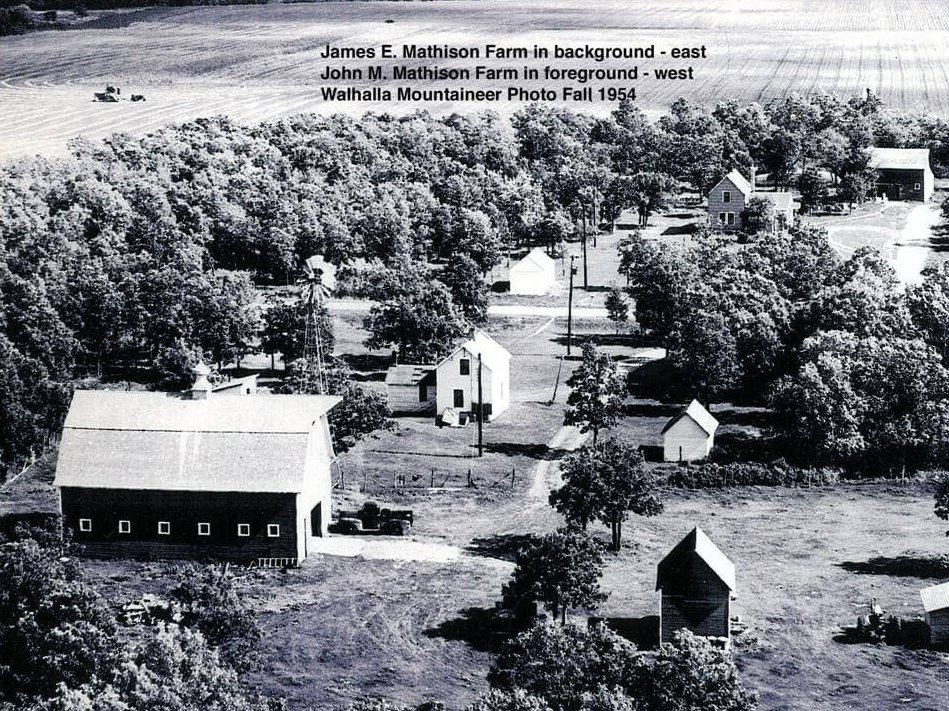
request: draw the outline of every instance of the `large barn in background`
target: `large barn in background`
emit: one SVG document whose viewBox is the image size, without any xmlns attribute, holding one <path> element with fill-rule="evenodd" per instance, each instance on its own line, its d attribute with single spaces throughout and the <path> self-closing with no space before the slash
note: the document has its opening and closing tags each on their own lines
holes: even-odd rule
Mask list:
<svg viewBox="0 0 949 711">
<path fill-rule="evenodd" d="M 930 149 L 869 148 L 870 158 L 869 166 L 876 171 L 877 177 L 876 187 L 878 196 L 892 200 L 915 201 L 927 201 L 934 194 L 934 176 L 930 163 Z"/>
<path fill-rule="evenodd" d="M 327 414 L 340 398 L 325 396 L 281 395 L 223 396 L 197 384 L 190 397 L 153 392 L 75 391 L 64 426 L 54 484 L 58 487 L 64 524 L 89 555 L 115 557 L 206 558 L 263 564 L 294 565 L 307 556 L 307 537 L 326 534 L 331 512 L 331 464 L 333 457 Z"/>
</svg>

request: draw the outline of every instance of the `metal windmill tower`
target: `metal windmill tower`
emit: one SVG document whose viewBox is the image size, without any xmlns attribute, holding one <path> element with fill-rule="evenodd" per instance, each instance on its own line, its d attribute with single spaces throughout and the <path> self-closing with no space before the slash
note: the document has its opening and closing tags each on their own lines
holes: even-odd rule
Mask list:
<svg viewBox="0 0 949 711">
<path fill-rule="evenodd" d="M 304 261 L 304 278 L 301 282 L 304 288 L 305 327 L 303 384 L 305 393 L 325 394 L 326 388 L 324 362 L 324 347 L 318 321 L 319 317 L 319 307 L 334 286 L 335 278 L 332 274 L 331 267 L 323 259 L 321 255 L 315 255 Z"/>
</svg>

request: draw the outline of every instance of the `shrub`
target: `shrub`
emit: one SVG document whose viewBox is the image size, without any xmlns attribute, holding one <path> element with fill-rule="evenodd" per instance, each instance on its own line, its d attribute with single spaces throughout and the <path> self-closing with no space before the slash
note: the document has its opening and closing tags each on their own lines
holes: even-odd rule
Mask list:
<svg viewBox="0 0 949 711">
<path fill-rule="evenodd" d="M 737 486 L 825 486 L 839 482 L 840 474 L 838 470 L 827 468 L 803 468 L 792 466 L 780 460 L 772 463 L 746 462 L 738 462 L 722 464 L 714 463 L 693 464 L 675 467 L 669 473 L 667 481 L 670 486 L 689 489 L 722 488 Z"/>
</svg>

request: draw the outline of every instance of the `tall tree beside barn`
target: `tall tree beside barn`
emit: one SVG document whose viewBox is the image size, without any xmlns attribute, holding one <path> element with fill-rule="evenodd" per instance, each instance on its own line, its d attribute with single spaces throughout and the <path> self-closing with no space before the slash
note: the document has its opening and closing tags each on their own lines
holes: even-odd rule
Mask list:
<svg viewBox="0 0 949 711">
<path fill-rule="evenodd" d="M 564 424 L 577 426 L 582 433 L 591 432 L 594 445 L 599 431 L 615 424 L 621 415 L 626 392 L 626 383 L 609 354 L 599 350 L 591 342 L 583 345 L 582 362 L 567 382 L 571 387 L 564 415 Z"/>
</svg>

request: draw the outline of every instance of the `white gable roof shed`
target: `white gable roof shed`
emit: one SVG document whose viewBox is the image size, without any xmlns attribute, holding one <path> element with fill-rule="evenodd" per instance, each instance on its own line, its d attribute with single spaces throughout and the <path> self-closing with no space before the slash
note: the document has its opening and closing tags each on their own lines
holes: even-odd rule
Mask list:
<svg viewBox="0 0 949 711">
<path fill-rule="evenodd" d="M 689 461 L 706 458 L 714 445 L 714 436 L 719 423 L 697 400 L 693 400 L 680 414 L 670 420 L 662 430 L 664 455 L 664 461 Z"/>
<path fill-rule="evenodd" d="M 509 276 L 510 282 L 510 293 L 525 295 L 541 295 L 547 293 L 554 284 L 556 276 L 555 261 L 546 254 L 543 249 L 535 248 L 510 268 Z"/>
</svg>

